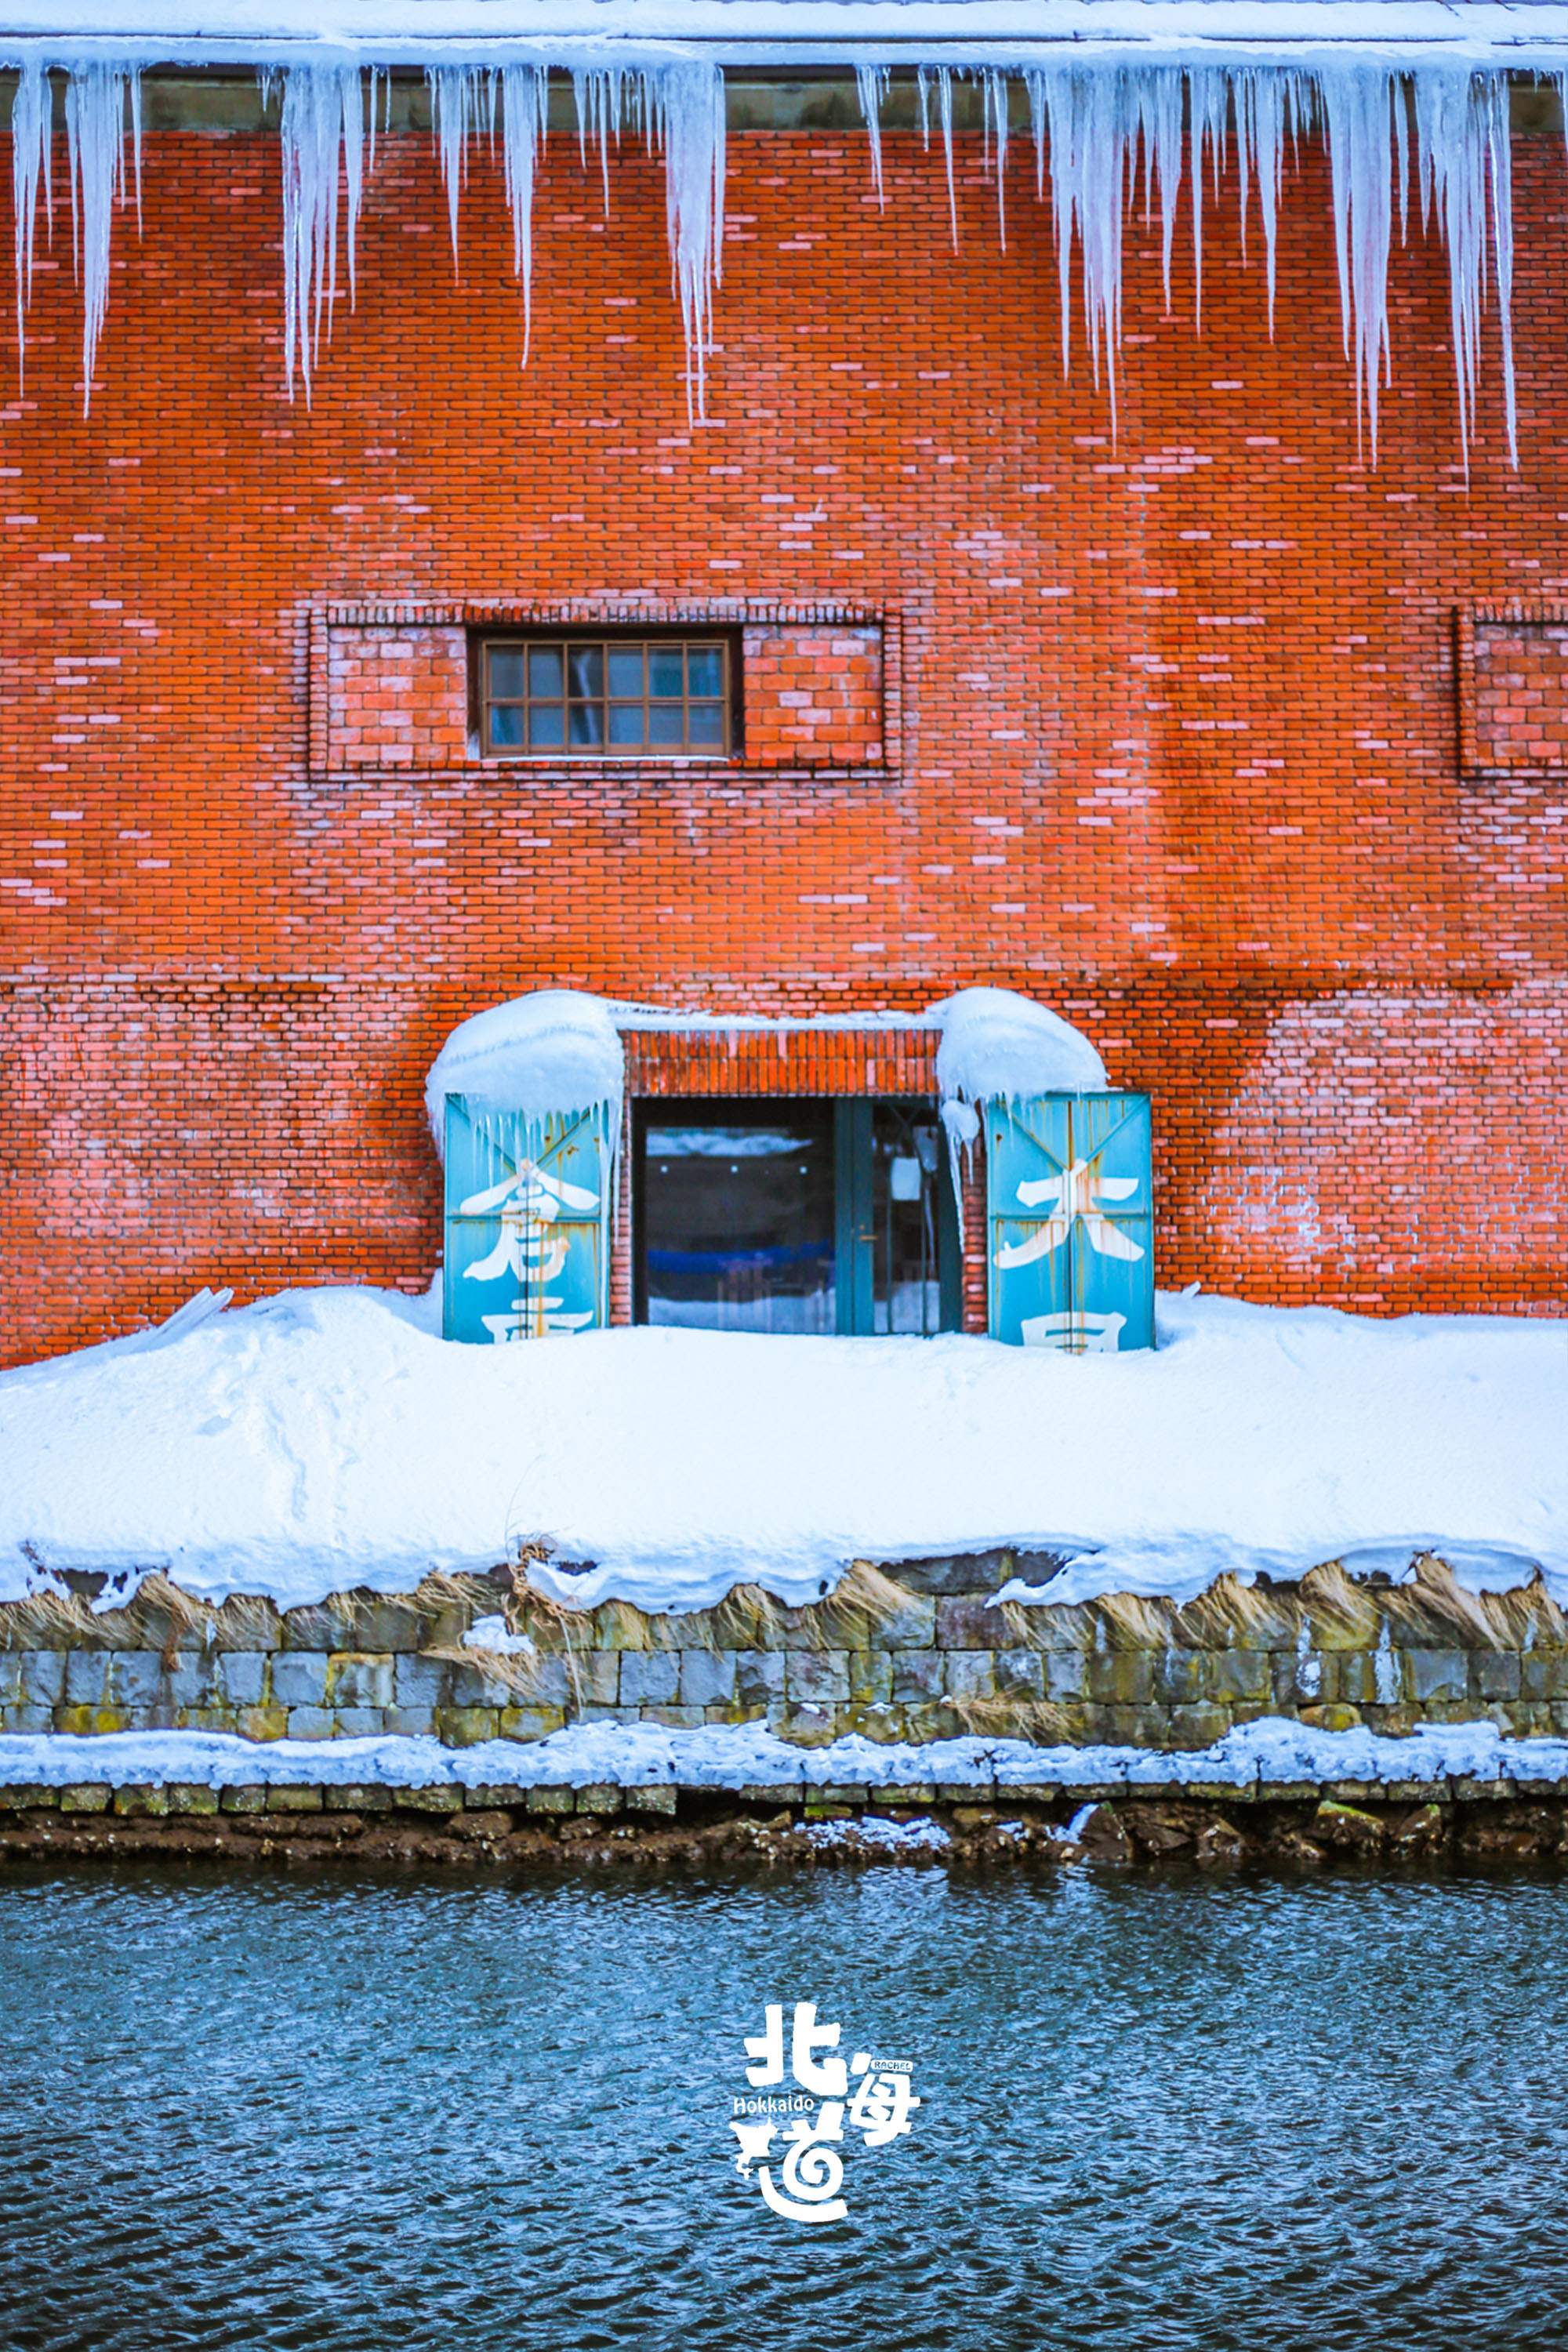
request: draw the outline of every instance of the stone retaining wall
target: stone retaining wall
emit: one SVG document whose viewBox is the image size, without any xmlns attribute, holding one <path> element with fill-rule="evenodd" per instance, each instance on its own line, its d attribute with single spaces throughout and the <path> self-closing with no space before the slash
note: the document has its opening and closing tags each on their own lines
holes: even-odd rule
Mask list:
<svg viewBox="0 0 1568 2352">
<path fill-rule="evenodd" d="M 1568 1784 L 1449 1780 L 1390 1786 L 1340 1782 L 1140 1792 L 1119 1787 L 749 1788 L 731 1792 L 662 1785 L 641 1788 L 299 1786 L 78 1783 L 55 1789 L 0 1787 L 0 1871 L 34 1863 L 137 1857 L 292 1867 L 332 1864 L 518 1868 L 864 1864 L 1031 1865 L 1054 1869 L 1078 1862 L 1219 1868 L 1251 1863 L 1296 1869 L 1423 1862 L 1568 1864 Z"/>
<path fill-rule="evenodd" d="M 785 1740 L 809 1748 L 848 1733 L 919 1743 L 966 1734 L 1199 1750 L 1237 1725 L 1279 1715 L 1321 1728 L 1408 1733 L 1423 1725 L 1489 1720 L 1511 1736 L 1568 1733 L 1568 1621 L 1538 1582 L 1503 1596 L 1466 1594 L 1440 1560 L 1418 1559 L 1410 1583 L 1355 1582 L 1335 1566 L 1315 1569 L 1297 1584 L 1245 1589 L 1226 1576 L 1186 1606 L 1120 1595 L 1078 1605 L 998 1605 L 994 1596 L 1014 1573 L 1038 1580 L 1054 1562 L 997 1552 L 878 1569 L 858 1563 L 822 1603 L 789 1610 L 742 1586 L 717 1610 L 661 1617 L 618 1603 L 574 1612 L 531 1594 L 510 1569 L 487 1579 L 432 1577 L 407 1596 L 355 1591 L 287 1612 L 254 1597 L 206 1608 L 162 1577 L 148 1577 L 131 1605 L 95 1614 L 87 1589 L 0 1606 L 0 1730 L 86 1734 L 165 1727 L 225 1730 L 259 1740 L 422 1733 L 458 1747 L 497 1738 L 533 1740 L 574 1721 L 649 1722 L 674 1727 L 764 1721 Z M 505 1655 L 464 1644 L 476 1619 L 500 1615 L 531 1646 Z"/>
</svg>

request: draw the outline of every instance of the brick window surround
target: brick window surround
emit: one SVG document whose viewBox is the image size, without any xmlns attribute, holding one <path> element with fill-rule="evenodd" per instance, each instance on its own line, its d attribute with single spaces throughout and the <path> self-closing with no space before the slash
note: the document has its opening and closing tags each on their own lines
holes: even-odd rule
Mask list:
<svg viewBox="0 0 1568 2352">
<path fill-rule="evenodd" d="M 1515 600 L 1465 604 L 1457 610 L 1457 667 L 1460 770 L 1463 774 L 1560 775 L 1568 773 L 1568 604 Z"/>
<path fill-rule="evenodd" d="M 700 1030 L 624 1030 L 626 1094 L 618 1170 L 619 1202 L 611 1267 L 611 1325 L 628 1325 L 632 1320 L 632 1104 L 635 1099 L 728 1097 L 754 1100 L 775 1097 L 937 1097 L 935 1062 L 940 1033 L 921 1028 L 751 1029 L 740 1025 Z M 987 1328 L 984 1147 L 979 1143 L 963 1158 L 963 1177 L 962 1329 L 981 1336 Z M 943 1144 L 942 1181 L 949 1181 Z"/>
<path fill-rule="evenodd" d="M 739 642 L 742 709 L 740 747 L 725 758 L 700 757 L 704 769 L 722 774 L 758 769 L 810 769 L 876 772 L 900 767 L 901 749 L 903 630 L 897 609 L 724 598 L 706 601 L 604 600 L 545 603 L 331 604 L 307 608 L 308 773 L 320 782 L 382 772 L 500 772 L 517 769 L 515 756 L 482 756 L 469 647 L 475 636 L 498 633 L 722 633 Z M 621 775 L 699 757 L 649 751 L 638 759 L 622 755 L 601 763 Z M 577 751 L 568 762 L 576 780 L 601 764 Z M 551 763 L 537 759 L 527 763 L 535 773 Z"/>
</svg>

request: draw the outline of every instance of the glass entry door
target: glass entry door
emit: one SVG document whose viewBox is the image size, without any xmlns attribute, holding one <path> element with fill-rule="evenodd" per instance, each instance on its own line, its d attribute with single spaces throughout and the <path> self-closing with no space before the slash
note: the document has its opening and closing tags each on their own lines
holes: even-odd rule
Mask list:
<svg viewBox="0 0 1568 2352">
<path fill-rule="evenodd" d="M 961 1274 L 956 1216 L 936 1106 L 922 1100 L 686 1098 L 637 1103 L 633 1119 L 637 1320 L 653 1324 L 778 1333 L 921 1336 L 960 1328 Z"/>
<path fill-rule="evenodd" d="M 636 1196 L 637 1210 L 637 1320 L 653 1324 L 764 1332 L 833 1334 L 837 1327 L 834 1110 L 830 1101 L 685 1099 L 637 1103 L 634 1118 Z"/>
<path fill-rule="evenodd" d="M 961 1326 L 961 1273 L 956 1217 L 942 1134 L 934 1104 L 920 1099 L 852 1099 L 837 1104 L 837 1328 L 843 1334 L 929 1336 Z"/>
</svg>

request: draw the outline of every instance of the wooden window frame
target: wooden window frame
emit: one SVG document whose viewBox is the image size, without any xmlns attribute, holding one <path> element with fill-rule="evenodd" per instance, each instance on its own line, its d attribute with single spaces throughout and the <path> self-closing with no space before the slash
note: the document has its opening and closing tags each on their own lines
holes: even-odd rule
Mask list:
<svg viewBox="0 0 1568 2352">
<path fill-rule="evenodd" d="M 551 764 L 693 761 L 724 763 L 741 757 L 742 667 L 739 633 L 726 628 L 644 628 L 567 625 L 478 633 L 473 639 L 472 674 L 476 730 L 483 760 Z M 574 700 L 599 709 L 607 739 L 611 704 L 637 698 L 609 695 L 609 656 L 636 648 L 644 654 L 644 740 L 631 745 L 608 741 L 548 744 L 496 742 L 492 735 L 492 711 L 499 707 L 528 711 L 534 701 L 562 706 L 563 733 L 570 737 L 570 709 Z M 494 696 L 490 691 L 490 661 L 497 653 L 524 653 L 558 648 L 563 656 L 563 696 Z M 682 697 L 652 697 L 647 690 L 647 659 L 654 651 L 718 651 L 723 668 L 718 695 L 692 695 L 684 667 Z M 596 698 L 573 697 L 569 690 L 568 652 L 595 647 L 603 658 L 604 688 Z M 718 702 L 723 735 L 720 743 L 690 741 L 690 707 Z M 655 743 L 647 739 L 647 712 L 654 707 L 682 712 L 682 740 Z"/>
</svg>

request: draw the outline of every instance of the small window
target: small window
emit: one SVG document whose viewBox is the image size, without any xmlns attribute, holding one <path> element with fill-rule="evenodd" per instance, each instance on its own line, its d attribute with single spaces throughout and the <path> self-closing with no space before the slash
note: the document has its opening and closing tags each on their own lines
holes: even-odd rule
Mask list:
<svg viewBox="0 0 1568 2352">
<path fill-rule="evenodd" d="M 482 640 L 479 649 L 479 699 L 484 756 L 551 758 L 727 757 L 732 746 L 732 647 L 723 637 L 582 635 L 574 634 Z"/>
</svg>

